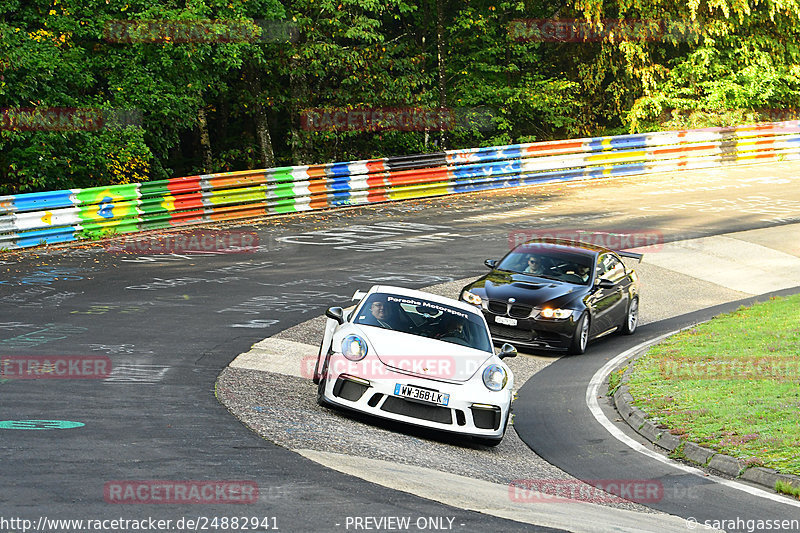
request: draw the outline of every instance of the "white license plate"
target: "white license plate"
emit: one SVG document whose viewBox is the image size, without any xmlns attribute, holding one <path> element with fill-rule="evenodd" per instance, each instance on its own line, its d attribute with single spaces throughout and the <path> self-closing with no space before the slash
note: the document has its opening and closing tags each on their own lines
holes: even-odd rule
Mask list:
<svg viewBox="0 0 800 533">
<path fill-rule="evenodd" d="M 517 323 L 517 319 L 504 317 L 502 316 L 496 316 L 495 319 L 496 323 L 511 326 L 516 326 L 518 322 Z"/>
<path fill-rule="evenodd" d="M 421 388 L 414 386 L 397 383 L 394 390 L 394 394 L 397 396 L 425 402 L 443 406 L 447 406 L 449 402 L 449 394 L 443 393 Z"/>
</svg>

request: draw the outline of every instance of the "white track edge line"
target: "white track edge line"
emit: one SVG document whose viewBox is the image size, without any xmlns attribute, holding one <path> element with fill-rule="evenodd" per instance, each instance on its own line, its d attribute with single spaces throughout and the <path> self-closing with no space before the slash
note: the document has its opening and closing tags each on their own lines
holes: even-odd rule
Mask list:
<svg viewBox="0 0 800 533">
<path fill-rule="evenodd" d="M 676 462 L 655 451 L 649 449 L 628 436 L 615 426 L 603 413 L 597 400 L 598 392 L 606 377 L 617 364 L 621 361 L 647 346 L 654 344 L 680 331 L 675 330 L 635 346 L 629 349 L 610 360 L 593 375 L 586 390 L 585 401 L 594 418 L 613 436 L 621 442 L 636 451 L 651 458 L 680 470 L 753 495 L 795 507 L 800 508 L 800 501 L 795 501 L 775 493 L 771 493 L 763 489 L 746 485 L 707 473 L 699 469 Z"/>
</svg>

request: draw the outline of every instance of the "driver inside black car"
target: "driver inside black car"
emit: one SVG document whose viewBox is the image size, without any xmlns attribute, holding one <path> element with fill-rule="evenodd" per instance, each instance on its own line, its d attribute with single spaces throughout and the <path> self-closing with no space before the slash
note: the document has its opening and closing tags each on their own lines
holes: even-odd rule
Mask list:
<svg viewBox="0 0 800 533">
<path fill-rule="evenodd" d="M 528 258 L 527 264 L 523 272 L 525 273 L 540 274 L 544 273 L 544 269 L 541 258 L 537 256 L 533 255 Z"/>
<path fill-rule="evenodd" d="M 568 281 L 577 283 L 586 284 L 590 276 L 591 268 L 587 265 L 583 265 L 573 264 L 566 270 L 565 275 L 565 280 Z"/>
</svg>

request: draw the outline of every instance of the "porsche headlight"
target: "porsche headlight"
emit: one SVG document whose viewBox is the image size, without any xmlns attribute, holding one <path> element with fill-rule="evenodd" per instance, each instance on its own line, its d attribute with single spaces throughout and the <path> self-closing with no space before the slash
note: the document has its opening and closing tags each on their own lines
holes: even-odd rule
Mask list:
<svg viewBox="0 0 800 533">
<path fill-rule="evenodd" d="M 501 365 L 493 364 L 486 367 L 483 372 L 482 376 L 484 384 L 487 388 L 493 391 L 500 391 L 505 387 L 508 381 L 508 376 L 506 371 Z"/>
<path fill-rule="evenodd" d="M 471 304 L 479 306 L 482 304 L 482 298 L 479 296 L 467 290 L 464 290 L 461 295 L 461 299 Z"/>
<path fill-rule="evenodd" d="M 564 319 L 569 318 L 572 314 L 574 310 L 568 309 L 561 309 L 543 308 L 540 313 L 540 317 L 548 319 Z"/>
<path fill-rule="evenodd" d="M 354 361 L 362 360 L 366 355 L 368 350 L 366 341 L 357 335 L 347 335 L 342 342 L 342 354 L 348 359 Z"/>
</svg>

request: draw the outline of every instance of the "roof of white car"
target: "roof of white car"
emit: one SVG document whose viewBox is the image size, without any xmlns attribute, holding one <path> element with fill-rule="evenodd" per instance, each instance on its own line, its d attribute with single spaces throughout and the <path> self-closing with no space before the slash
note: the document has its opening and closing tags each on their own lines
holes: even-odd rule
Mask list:
<svg viewBox="0 0 800 533">
<path fill-rule="evenodd" d="M 374 285 L 369 289 L 368 294 L 377 292 L 382 293 L 393 294 L 401 296 L 417 298 L 457 308 L 475 314 L 480 314 L 475 306 L 467 303 L 450 298 L 418 290 L 386 285 Z"/>
</svg>

